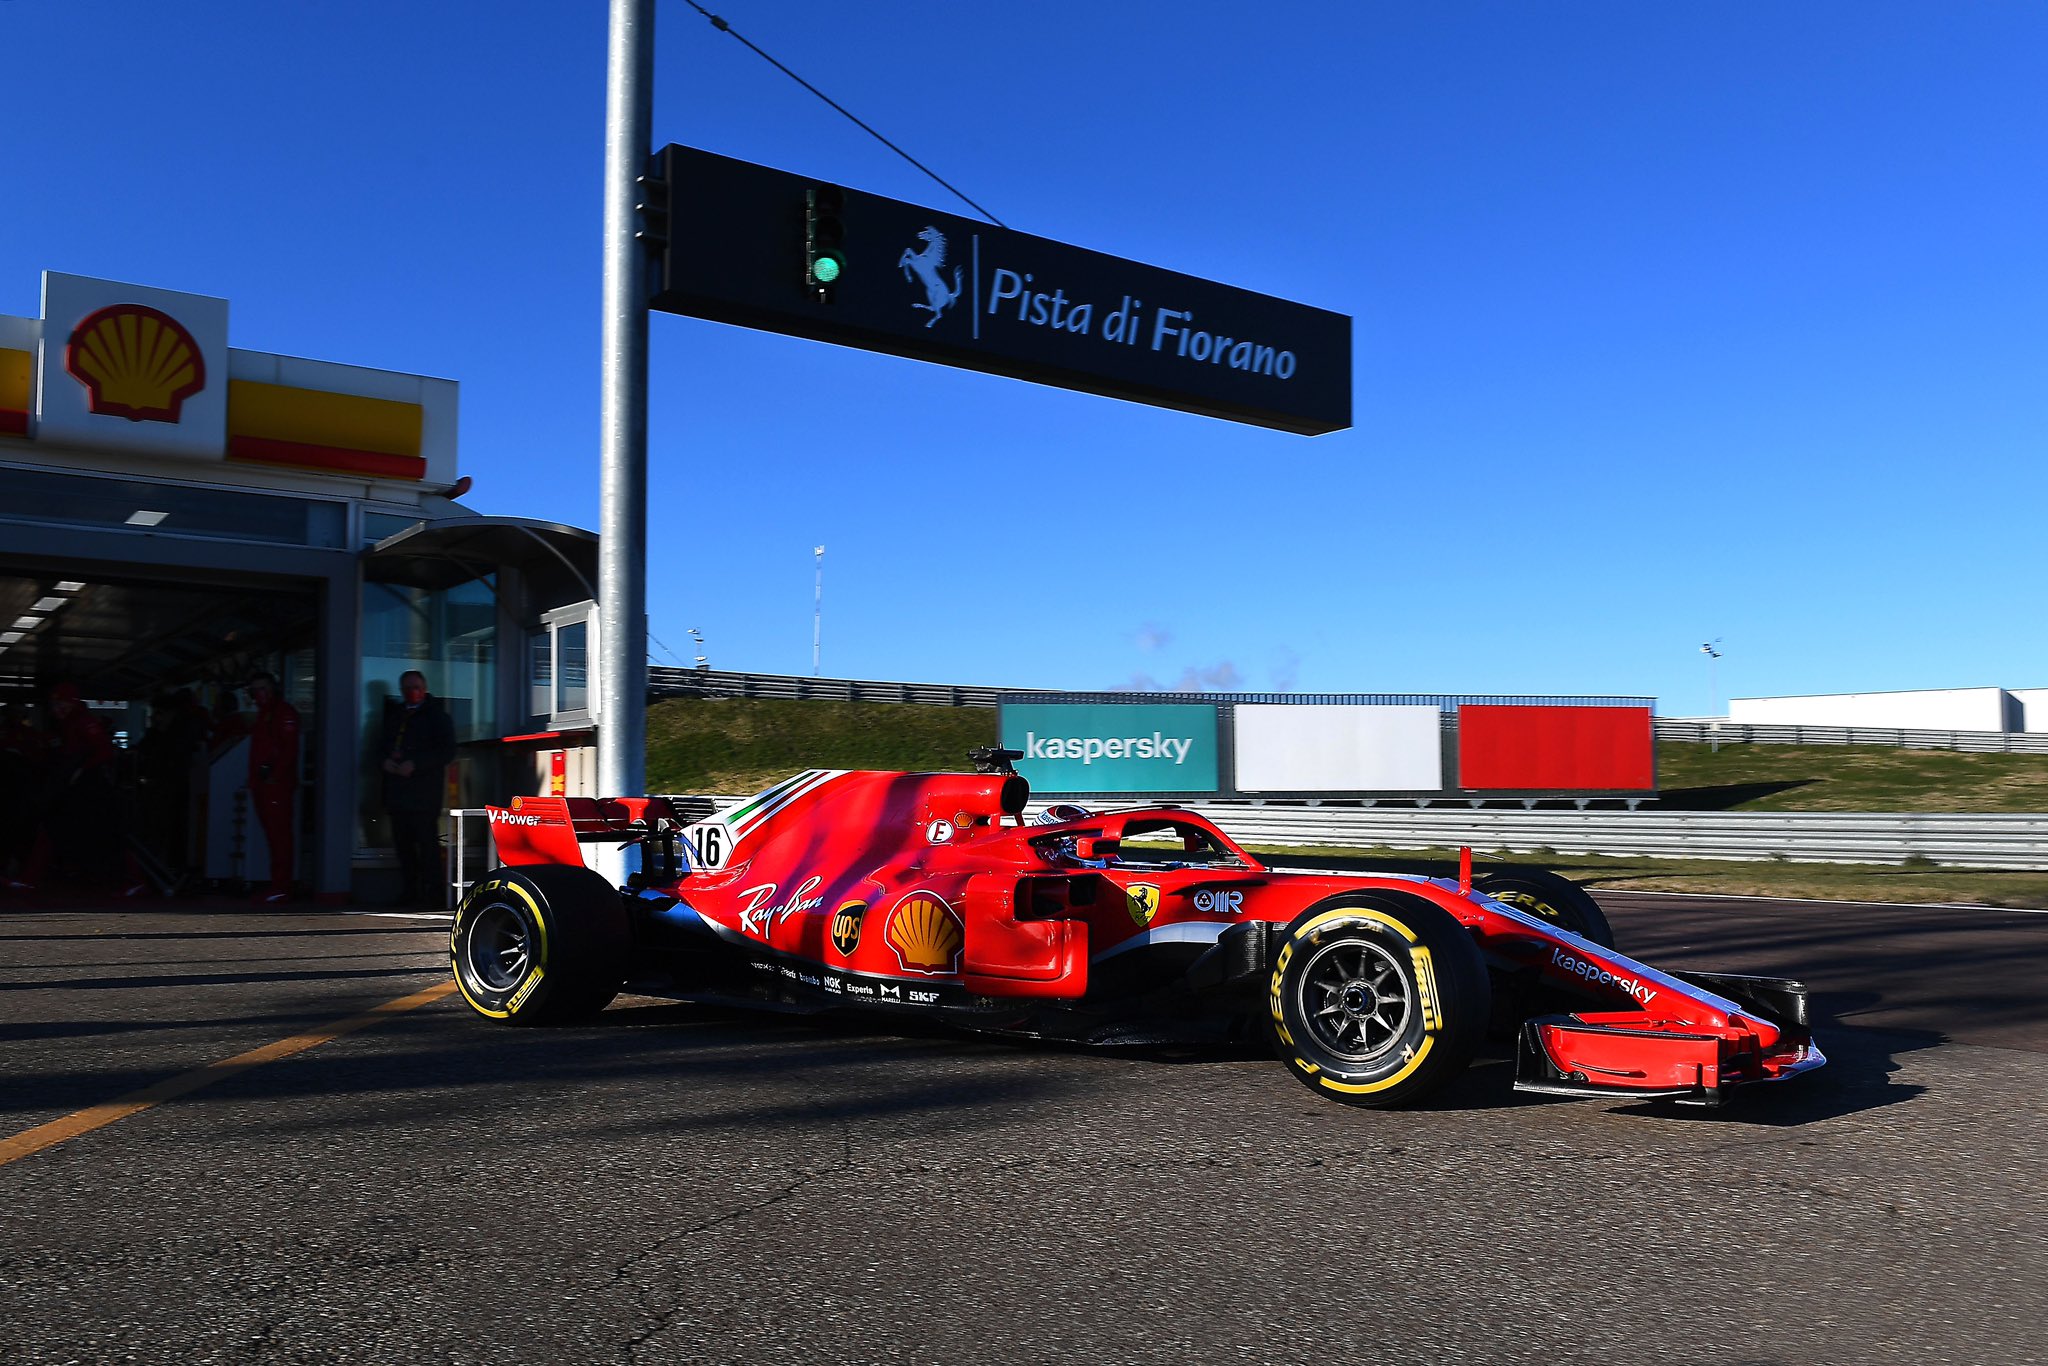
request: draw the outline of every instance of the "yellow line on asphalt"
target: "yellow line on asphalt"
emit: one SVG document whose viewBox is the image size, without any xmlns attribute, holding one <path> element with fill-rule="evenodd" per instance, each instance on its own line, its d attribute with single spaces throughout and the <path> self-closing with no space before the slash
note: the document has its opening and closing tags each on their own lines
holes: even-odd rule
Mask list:
<svg viewBox="0 0 2048 1366">
<path fill-rule="evenodd" d="M 105 1126 L 259 1065 L 285 1058 L 443 998 L 456 989 L 452 979 L 344 1019 L 315 1032 L 296 1035 L 178 1075 L 113 1100 L 72 1113 L 0 1141 L 0 1166 Z"/>
</svg>

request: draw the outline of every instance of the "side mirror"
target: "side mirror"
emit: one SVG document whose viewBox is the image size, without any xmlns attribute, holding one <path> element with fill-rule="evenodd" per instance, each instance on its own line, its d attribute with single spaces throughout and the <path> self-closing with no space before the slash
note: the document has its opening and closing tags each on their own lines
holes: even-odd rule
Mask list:
<svg viewBox="0 0 2048 1366">
<path fill-rule="evenodd" d="M 1077 838 L 1075 845 L 1075 853 L 1078 858 L 1086 860 L 1116 858 L 1120 851 L 1120 840 L 1110 837 L 1084 836 Z"/>
</svg>

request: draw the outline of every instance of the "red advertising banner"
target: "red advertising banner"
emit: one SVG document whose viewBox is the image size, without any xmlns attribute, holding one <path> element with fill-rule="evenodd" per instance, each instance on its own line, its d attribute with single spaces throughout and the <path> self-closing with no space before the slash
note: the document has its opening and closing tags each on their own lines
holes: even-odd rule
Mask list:
<svg viewBox="0 0 2048 1366">
<path fill-rule="evenodd" d="M 1466 790 L 1649 791 L 1655 788 L 1651 709 L 1632 707 L 1467 705 L 1458 708 L 1458 786 Z"/>
</svg>

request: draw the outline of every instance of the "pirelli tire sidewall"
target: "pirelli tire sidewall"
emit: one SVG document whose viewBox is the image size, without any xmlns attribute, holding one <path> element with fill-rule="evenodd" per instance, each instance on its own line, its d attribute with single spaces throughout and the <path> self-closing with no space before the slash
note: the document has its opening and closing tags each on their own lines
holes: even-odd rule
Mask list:
<svg viewBox="0 0 2048 1366">
<path fill-rule="evenodd" d="M 1382 1108 L 1413 1102 L 1465 1072 L 1490 1022 L 1490 992 L 1484 960 L 1469 932 L 1453 915 L 1421 898 L 1395 893 L 1363 893 L 1330 899 L 1299 915 L 1280 937 L 1270 975 L 1268 1001 L 1272 1037 L 1283 1063 L 1309 1090 L 1341 1103 Z M 1362 1059 L 1335 1048 L 1309 1017 L 1311 1003 L 1330 999 L 1310 978 L 1319 973 L 1326 984 L 1331 964 L 1348 960 L 1394 968 L 1407 1001 L 1397 1036 Z"/>
<path fill-rule="evenodd" d="M 610 1004 L 625 980 L 628 955 L 628 928 L 625 908 L 615 887 L 589 868 L 545 865 L 521 868 L 500 867 L 472 887 L 457 910 L 450 934 L 451 968 L 460 993 L 477 1015 L 505 1024 L 547 1024 L 588 1017 Z M 516 972 L 502 972 L 506 949 L 523 940 Z M 501 967 L 479 966 L 495 960 Z"/>
<path fill-rule="evenodd" d="M 1615 947 L 1615 938 L 1610 925 L 1594 898 L 1579 885 L 1562 876 L 1545 870 L 1519 868 L 1488 874 L 1475 880 L 1475 890 L 1606 947 Z"/>
</svg>

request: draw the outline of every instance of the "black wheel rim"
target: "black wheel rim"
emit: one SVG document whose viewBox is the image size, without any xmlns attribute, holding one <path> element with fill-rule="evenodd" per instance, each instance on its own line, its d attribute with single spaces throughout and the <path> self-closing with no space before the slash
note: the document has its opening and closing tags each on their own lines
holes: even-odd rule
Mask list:
<svg viewBox="0 0 2048 1366">
<path fill-rule="evenodd" d="M 494 903 L 483 908 L 472 921 L 464 940 L 464 958 L 471 977 L 493 991 L 509 991 L 523 982 L 531 969 L 534 949 L 532 930 L 526 919 L 508 904 Z"/>
<path fill-rule="evenodd" d="M 1415 1010 L 1415 999 L 1408 975 L 1392 951 L 1369 940 L 1347 938 L 1325 943 L 1313 952 L 1298 977 L 1296 1004 L 1301 1018 L 1321 1048 L 1348 1062 L 1371 1062 L 1393 1049 L 1407 1032 Z"/>
</svg>

